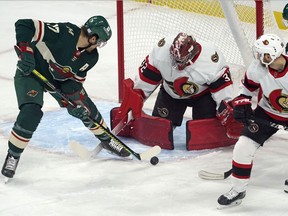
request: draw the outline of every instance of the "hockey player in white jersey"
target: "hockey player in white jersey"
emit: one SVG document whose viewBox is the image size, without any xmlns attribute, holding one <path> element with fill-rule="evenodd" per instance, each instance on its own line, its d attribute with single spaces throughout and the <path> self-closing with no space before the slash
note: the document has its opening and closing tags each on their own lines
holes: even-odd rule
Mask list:
<svg viewBox="0 0 288 216">
<path fill-rule="evenodd" d="M 244 129 L 234 148 L 232 162 L 232 174 L 231 178 L 232 184 L 232 189 L 228 192 L 220 196 L 218 200 L 220 207 L 231 206 L 240 204 L 246 193 L 246 189 L 250 178 L 253 164 L 253 158 L 257 149 L 265 143 L 271 136 L 277 132 L 277 129 L 268 124 L 263 124 L 263 120 L 274 123 L 281 124 L 287 127 L 288 123 L 288 56 L 284 55 L 284 43 L 277 35 L 271 34 L 264 34 L 254 44 L 253 49 L 255 60 L 251 63 L 246 72 L 240 89 L 239 96 L 233 100 L 234 110 L 234 118 L 245 123 Z M 252 111 L 251 104 L 251 97 L 258 95 L 258 102 L 254 111 Z M 251 122 L 252 117 L 255 121 Z"/>
<path fill-rule="evenodd" d="M 132 90 L 142 97 L 140 102 L 133 100 L 134 104 L 142 104 L 141 106 L 131 107 L 134 117 L 140 117 L 142 108 L 143 101 L 148 98 L 160 83 L 160 89 L 155 104 L 152 115 L 170 120 L 174 127 L 182 125 L 183 116 L 187 107 L 193 107 L 192 118 L 193 120 L 213 118 L 217 116 L 225 126 L 229 137 L 238 138 L 242 125 L 234 120 L 231 111 L 232 108 L 226 103 L 234 98 L 231 78 L 229 68 L 221 51 L 213 43 L 196 40 L 192 35 L 181 32 L 175 38 L 175 35 L 161 39 L 151 52 L 146 57 L 139 68 L 138 74 L 134 81 L 134 86 Z M 129 102 L 123 101 L 124 105 Z M 126 99 L 131 101 L 131 98 Z"/>
</svg>

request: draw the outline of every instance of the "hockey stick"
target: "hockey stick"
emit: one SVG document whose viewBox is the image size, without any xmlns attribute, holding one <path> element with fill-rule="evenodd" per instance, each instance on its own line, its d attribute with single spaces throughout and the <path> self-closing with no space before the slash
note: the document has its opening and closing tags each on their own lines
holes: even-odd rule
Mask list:
<svg viewBox="0 0 288 216">
<path fill-rule="evenodd" d="M 82 158 L 82 159 L 87 160 L 94 158 L 102 149 L 102 145 L 101 144 L 96 146 L 92 151 L 86 148 L 82 145 L 79 143 L 75 141 L 71 141 L 69 144 L 70 149 L 77 155 Z M 116 126 L 114 126 L 112 132 L 114 135 L 118 135 L 120 131 L 124 129 L 134 118 L 132 114 L 132 110 L 130 109 L 126 115 L 122 117 L 122 119 L 118 122 Z M 125 85 L 126 89 L 128 86 L 129 85 L 131 85 L 131 81 L 130 83 L 129 79 Z M 127 115 L 127 120 L 126 118 Z"/>
<path fill-rule="evenodd" d="M 198 176 L 203 179 L 212 180 L 222 180 L 228 178 L 232 173 L 232 169 L 229 170 L 223 173 L 219 173 L 211 172 L 203 170 L 201 170 L 198 172 Z M 288 130 L 288 126 L 283 125 L 268 121 L 269 120 L 261 119 L 256 117 L 252 117 L 249 119 L 250 123 L 257 123 L 257 122 L 264 125 L 272 127 L 279 130 Z"/>
<path fill-rule="evenodd" d="M 84 160 L 88 160 L 94 158 L 97 154 L 101 153 L 100 152 L 103 148 L 100 142 L 93 150 L 89 150 L 78 142 L 76 141 L 72 141 L 68 144 L 70 148 L 76 155 L 77 155 Z M 115 135 L 119 135 L 118 134 L 122 129 L 128 125 L 131 120 L 133 120 L 131 111 L 129 111 L 128 114 L 128 120 L 126 121 L 125 117 L 115 126 L 111 132 Z"/>
<path fill-rule="evenodd" d="M 159 146 L 155 146 L 151 148 L 145 152 L 141 154 L 138 153 L 134 151 L 129 147 L 123 143 L 120 139 L 110 132 L 110 131 L 100 124 L 94 121 L 89 116 L 88 118 L 92 125 L 94 124 L 95 125 L 101 129 L 112 139 L 119 144 L 131 154 L 135 156 L 138 160 L 145 160 L 150 159 L 154 156 L 158 155 L 161 151 L 161 149 Z M 58 89 L 51 83 L 40 73 L 36 70 L 35 69 L 32 71 L 35 76 L 36 76 L 42 81 L 57 94 L 70 105 L 75 107 L 76 105 L 75 103 L 68 98 Z"/>
<path fill-rule="evenodd" d="M 223 173 L 209 172 L 210 171 L 201 170 L 198 172 L 198 176 L 203 179 L 210 180 L 222 180 L 228 178 L 232 173 L 232 169 L 229 170 Z"/>
</svg>

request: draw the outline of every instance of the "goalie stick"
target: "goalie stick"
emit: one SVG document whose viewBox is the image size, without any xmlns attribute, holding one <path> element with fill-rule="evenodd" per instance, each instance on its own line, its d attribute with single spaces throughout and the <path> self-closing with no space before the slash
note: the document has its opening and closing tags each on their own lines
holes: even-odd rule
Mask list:
<svg viewBox="0 0 288 216">
<path fill-rule="evenodd" d="M 161 152 L 161 148 L 159 146 L 155 146 L 151 148 L 147 151 L 141 154 L 138 153 L 134 151 L 129 147 L 122 142 L 119 138 L 112 133 L 102 125 L 94 121 L 89 116 L 89 121 L 91 121 L 91 124 L 94 124 L 101 129 L 112 139 L 119 144 L 124 148 L 131 154 L 139 160 L 144 160 L 149 159 L 156 155 L 157 155 Z M 58 89 L 51 83 L 40 73 L 36 70 L 35 69 L 32 71 L 35 76 L 36 76 L 57 94 L 64 100 L 72 106 L 76 107 L 76 104 L 68 98 Z"/>
<path fill-rule="evenodd" d="M 198 176 L 203 179 L 210 180 L 222 180 L 228 178 L 232 173 L 232 169 L 231 169 L 227 171 L 222 173 L 210 172 L 209 171 L 201 170 L 198 172 Z M 252 123 L 257 123 L 257 122 L 261 124 L 269 126 L 275 128 L 279 130 L 288 130 L 288 126 L 283 125 L 268 121 L 269 120 L 261 119 L 256 117 L 252 117 L 248 120 Z"/>
</svg>

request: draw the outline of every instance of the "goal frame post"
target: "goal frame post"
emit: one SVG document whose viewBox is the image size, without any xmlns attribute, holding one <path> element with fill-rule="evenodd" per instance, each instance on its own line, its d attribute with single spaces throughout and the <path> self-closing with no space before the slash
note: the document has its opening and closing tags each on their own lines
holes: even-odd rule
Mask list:
<svg viewBox="0 0 288 216">
<path fill-rule="evenodd" d="M 125 51 L 124 53 L 125 48 L 124 25 L 125 21 L 124 16 L 124 11 L 123 2 L 126 0 L 116 0 L 117 25 L 117 31 L 118 65 L 118 102 L 121 103 L 123 99 L 123 82 L 125 78 Z M 255 40 L 264 33 L 263 9 L 263 0 L 254 0 L 255 4 L 256 16 L 256 23 L 255 25 L 256 31 Z M 231 10 L 235 10 L 228 5 L 230 1 L 224 0 L 219 0 L 224 13 L 226 17 L 230 17 L 229 14 Z M 231 28 L 235 24 L 233 19 L 226 19 L 230 27 L 232 33 L 235 38 L 235 34 L 239 36 L 239 31 L 235 28 Z M 246 66 L 251 59 L 251 56 L 248 56 L 243 53 L 241 53 Z M 237 45 L 243 49 L 251 49 L 242 45 L 242 43 L 236 40 Z M 147 0 L 147 3 L 151 3 L 151 1 Z M 240 51 L 241 52 L 241 48 Z"/>
</svg>

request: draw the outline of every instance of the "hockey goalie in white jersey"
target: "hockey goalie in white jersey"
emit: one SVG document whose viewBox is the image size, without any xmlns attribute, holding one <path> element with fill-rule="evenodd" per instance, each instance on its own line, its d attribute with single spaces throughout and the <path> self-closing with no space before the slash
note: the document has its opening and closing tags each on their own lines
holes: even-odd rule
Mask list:
<svg viewBox="0 0 288 216">
<path fill-rule="evenodd" d="M 245 123 L 244 129 L 234 148 L 232 162 L 232 189 L 219 197 L 218 202 L 222 207 L 240 204 L 246 194 L 246 190 L 251 174 L 253 163 L 253 158 L 257 149 L 261 146 L 274 134 L 278 131 L 277 127 L 272 127 L 278 124 L 288 127 L 288 56 L 284 55 L 284 43 L 277 35 L 271 34 L 264 34 L 254 44 L 253 49 L 254 55 L 256 59 L 251 63 L 247 70 L 242 83 L 243 84 L 238 97 L 233 100 L 234 113 L 233 114 L 236 119 Z M 251 98 L 256 95 L 258 96 L 258 102 L 256 108 L 252 112 L 251 103 Z"/>
<path fill-rule="evenodd" d="M 139 68 L 138 74 L 134 81 L 128 79 L 124 81 L 124 98 L 120 108 L 114 108 L 111 112 L 111 128 L 131 109 L 134 119 L 124 131 L 120 135 L 133 137 L 148 145 L 152 145 L 156 144 L 165 149 L 174 149 L 172 129 L 182 124 L 184 114 L 187 107 L 193 107 L 192 120 L 187 121 L 186 126 L 186 138 L 188 150 L 212 148 L 234 144 L 239 135 L 242 128 L 242 124 L 235 121 L 232 114 L 232 107 L 227 103 L 233 99 L 233 91 L 231 78 L 229 68 L 221 51 L 215 46 L 209 42 L 202 42 L 198 41 L 192 36 L 185 33 L 180 33 L 176 36 L 168 37 L 161 39 L 151 52 L 144 60 Z M 151 94 L 160 85 L 159 91 L 151 117 L 147 115 L 142 111 L 143 103 Z"/>
</svg>

